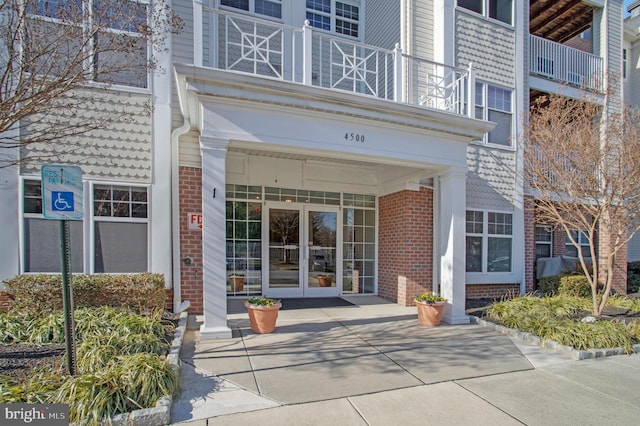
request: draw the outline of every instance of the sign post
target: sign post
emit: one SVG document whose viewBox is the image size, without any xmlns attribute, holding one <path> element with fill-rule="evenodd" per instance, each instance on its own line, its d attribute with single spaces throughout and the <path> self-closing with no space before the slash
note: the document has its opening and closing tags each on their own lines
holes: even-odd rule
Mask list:
<svg viewBox="0 0 640 426">
<path fill-rule="evenodd" d="M 82 172 L 81 168 L 76 166 L 56 165 L 42 165 L 42 196 L 43 214 L 46 219 L 60 219 L 61 259 L 62 289 L 64 316 L 67 369 L 71 375 L 76 375 L 76 351 L 74 333 L 73 310 L 73 294 L 71 286 L 72 278 L 69 231 L 69 225 L 68 220 L 83 220 Z"/>
</svg>

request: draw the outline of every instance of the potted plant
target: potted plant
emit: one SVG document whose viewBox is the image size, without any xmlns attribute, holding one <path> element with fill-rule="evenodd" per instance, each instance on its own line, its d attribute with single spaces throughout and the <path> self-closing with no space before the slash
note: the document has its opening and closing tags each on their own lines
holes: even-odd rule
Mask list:
<svg viewBox="0 0 640 426">
<path fill-rule="evenodd" d="M 229 276 L 229 277 L 232 289 L 235 292 L 242 292 L 244 287 L 245 282 L 245 278 L 243 274 L 234 273 Z"/>
<path fill-rule="evenodd" d="M 417 305 L 419 323 L 422 325 L 431 326 L 437 326 L 440 324 L 443 310 L 447 299 L 436 293 L 427 292 L 415 297 L 416 307 Z"/>
<path fill-rule="evenodd" d="M 274 332 L 276 325 L 276 321 L 278 316 L 279 310 L 282 306 L 281 302 L 278 300 L 270 299 L 262 297 L 254 297 L 245 301 L 245 306 L 248 312 L 252 331 L 259 334 L 264 334 Z"/>
<path fill-rule="evenodd" d="M 317 277 L 320 287 L 330 287 L 332 286 L 333 276 L 331 275 L 320 274 Z"/>
</svg>

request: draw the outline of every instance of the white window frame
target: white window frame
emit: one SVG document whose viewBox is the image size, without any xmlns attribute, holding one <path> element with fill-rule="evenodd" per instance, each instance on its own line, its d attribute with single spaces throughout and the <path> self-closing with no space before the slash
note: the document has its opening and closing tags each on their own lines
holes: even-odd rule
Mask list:
<svg viewBox="0 0 640 426">
<path fill-rule="evenodd" d="M 119 223 L 143 223 L 147 225 L 147 239 L 146 243 L 147 251 L 147 261 L 146 270 L 151 272 L 151 254 L 150 233 L 151 229 L 150 222 L 150 186 L 148 185 L 125 182 L 112 182 L 92 181 L 89 186 L 90 200 L 87 207 L 90 220 L 88 232 L 89 238 L 89 248 L 88 252 L 89 266 L 90 273 L 95 273 L 95 250 L 96 252 L 95 229 L 96 223 L 102 222 Z M 147 196 L 146 204 L 147 208 L 147 213 L 145 218 L 131 217 L 97 216 L 94 209 L 95 201 L 95 189 L 102 186 L 138 188 L 144 188 L 146 192 Z M 121 273 L 119 272 L 104 272 L 107 273 Z"/>
<path fill-rule="evenodd" d="M 276 4 L 280 6 L 280 16 L 275 16 L 256 12 L 256 0 L 248 0 L 248 9 L 245 9 L 230 5 L 226 5 L 222 4 L 223 0 L 217 0 L 217 4 L 218 8 L 233 11 L 237 13 L 248 13 L 252 15 L 260 16 L 261 18 L 278 20 L 282 20 L 283 11 L 282 4 L 282 0 L 261 0 L 266 2 Z"/>
<path fill-rule="evenodd" d="M 512 275 L 514 272 L 514 213 L 507 211 L 500 211 L 473 209 L 467 209 L 465 213 L 465 242 L 468 237 L 477 237 L 482 238 L 481 249 L 481 271 L 466 271 L 467 274 L 475 275 L 486 274 L 493 274 Z M 488 265 L 489 253 L 489 239 L 507 239 L 511 241 L 510 260 L 510 266 L 508 271 L 489 271 Z M 512 219 L 509 225 L 511 229 L 510 234 L 498 233 L 489 233 L 489 214 L 508 215 Z M 466 214 L 470 212 L 482 214 L 482 233 L 474 232 L 466 232 L 466 223 L 467 225 Z M 467 262 L 467 258 L 465 253 L 465 266 Z M 475 221 L 476 224 L 480 222 Z"/>
<path fill-rule="evenodd" d="M 550 225 L 535 225 L 534 236 L 535 243 L 536 249 L 536 258 L 537 256 L 537 249 L 538 245 L 542 245 L 549 246 L 549 257 L 553 257 L 553 231 Z M 536 237 L 538 237 L 537 229 L 543 229 L 545 234 L 550 238 L 547 240 L 540 240 Z"/>
<path fill-rule="evenodd" d="M 509 22 L 490 16 L 491 4 L 499 0 L 475 0 L 481 7 L 482 11 L 480 12 L 458 5 L 458 1 L 456 1 L 456 6 L 460 9 L 472 13 L 478 14 L 482 16 L 495 22 L 498 22 L 505 25 L 512 26 L 514 25 L 514 20 L 515 12 L 514 8 L 515 2 L 514 0 L 506 0 L 511 2 L 511 16 Z"/>
<path fill-rule="evenodd" d="M 99 54 L 96 62 L 96 56 L 93 52 L 96 40 L 94 39 L 86 45 L 86 49 L 91 50 L 91 54 L 86 54 L 90 59 L 89 69 L 91 77 L 90 80 L 94 83 L 100 85 L 105 83 L 96 78 L 96 63 L 99 63 Z M 63 25 L 74 25 L 56 17 L 52 17 L 35 13 L 29 13 L 29 18 L 46 22 Z M 143 85 L 129 85 L 122 83 L 114 83 L 109 85 L 120 87 L 148 90 L 150 89 L 150 74 L 147 70 Z M 134 32 L 110 27 L 103 30 L 109 34 L 124 35 L 134 38 L 144 38 L 142 34 Z M 146 6 L 147 22 L 149 25 L 152 4 L 149 0 L 126 0 L 133 3 L 138 3 Z M 94 0 L 76 0 L 81 4 L 85 10 L 93 10 L 94 4 Z M 82 25 L 87 26 L 91 26 L 93 17 L 93 13 L 84 13 L 87 19 Z M 147 60 L 151 57 L 151 46 L 147 42 L 146 50 Z"/>
<path fill-rule="evenodd" d="M 491 110 L 498 113 L 510 115 L 510 125 L 509 140 L 504 143 L 491 142 L 489 139 L 491 132 L 484 135 L 481 142 L 494 147 L 500 147 L 508 149 L 513 149 L 514 133 L 514 90 L 512 89 L 493 84 L 476 81 L 475 118 L 487 121 L 491 121 L 489 117 Z M 489 95 L 490 87 L 501 92 L 509 92 L 510 99 L 506 100 L 496 98 L 496 104 L 492 107 L 489 106 Z M 499 103 L 497 101 L 504 103 L 508 102 L 509 110 L 501 109 L 496 106 Z"/>
<path fill-rule="evenodd" d="M 26 237 L 25 220 L 29 219 L 46 220 L 42 211 L 39 213 L 25 212 L 25 184 L 28 182 L 38 183 L 41 187 L 41 176 L 20 176 L 19 205 L 19 211 L 21 216 L 19 222 L 19 245 L 20 255 L 19 270 L 21 274 L 39 274 L 60 273 L 60 270 L 52 271 L 26 271 Z M 86 249 L 86 228 L 82 223 L 82 242 L 83 246 L 81 249 L 83 261 L 79 268 L 76 264 L 72 263 L 72 270 L 78 270 L 85 274 L 86 270 L 87 260 Z M 56 243 L 49 248 L 59 254 L 61 241 L 57 237 Z M 50 220 L 57 224 L 59 220 Z M 72 221 L 75 222 L 82 222 L 80 221 Z"/>
<path fill-rule="evenodd" d="M 330 22 L 330 28 L 329 30 L 319 27 L 313 26 L 313 21 L 312 24 L 313 28 L 322 31 L 327 31 L 338 36 L 347 37 L 358 40 L 362 39 L 363 31 L 363 8 L 360 1 L 346 0 L 328 0 L 331 4 L 331 8 L 330 12 L 321 11 L 315 9 L 305 8 L 305 17 L 308 14 L 313 14 L 328 18 Z M 337 16 L 337 4 L 346 5 L 344 6 L 355 7 L 358 9 L 358 19 L 356 20 L 349 17 Z M 342 21 L 349 24 L 354 24 L 358 27 L 356 36 L 338 31 L 338 27 L 337 22 Z"/>
<path fill-rule="evenodd" d="M 577 229 L 573 229 L 569 232 L 576 233 L 577 241 L 581 248 L 581 250 L 586 257 L 591 257 L 590 255 L 589 248 L 590 246 L 588 238 L 585 232 L 576 230 Z M 570 240 L 567 234 L 565 237 L 565 254 L 568 255 L 568 250 L 571 250 L 571 252 L 576 251 L 576 258 L 577 256 L 577 249 Z"/>
</svg>

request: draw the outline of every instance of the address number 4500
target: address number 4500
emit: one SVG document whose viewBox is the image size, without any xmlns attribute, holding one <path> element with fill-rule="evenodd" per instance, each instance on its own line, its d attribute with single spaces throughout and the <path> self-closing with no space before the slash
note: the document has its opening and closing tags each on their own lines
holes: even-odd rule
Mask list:
<svg viewBox="0 0 640 426">
<path fill-rule="evenodd" d="M 350 142 L 355 142 L 364 143 L 365 141 L 365 136 L 364 134 L 352 133 L 345 133 L 344 139 Z"/>
</svg>

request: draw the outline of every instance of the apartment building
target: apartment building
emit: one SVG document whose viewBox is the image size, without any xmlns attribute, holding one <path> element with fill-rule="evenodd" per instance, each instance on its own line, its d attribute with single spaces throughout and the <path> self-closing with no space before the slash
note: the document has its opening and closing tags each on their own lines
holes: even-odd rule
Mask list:
<svg viewBox="0 0 640 426">
<path fill-rule="evenodd" d="M 189 299 L 192 313 L 203 313 L 202 339 L 231 336 L 226 321 L 226 298 L 260 295 L 279 298 L 375 294 L 404 305 L 412 304 L 413 295 L 431 289 L 450 299 L 443 320 L 453 324 L 467 323 L 464 299 L 533 291 L 535 257 L 567 253 L 566 237 L 533 220 L 534 203 L 519 177 L 519 138 L 522 120 L 532 100 L 546 92 L 581 97 L 585 92 L 601 94 L 603 77 L 622 68 L 622 1 L 404 0 L 397 3 L 379 0 L 218 0 L 192 1 L 174 0 L 172 6 L 185 22 L 184 32 L 172 38 L 170 52 L 159 55 L 164 71 L 153 72 L 144 88 L 114 87 L 103 105 L 152 102 L 152 115 L 139 114 L 133 127 L 112 126 L 90 145 L 103 147 L 98 161 L 81 152 L 73 160 L 84 168 L 87 215 L 75 225 L 76 272 L 102 273 L 146 270 L 165 274 L 174 307 Z M 14 170 L 1 194 L 0 218 L 13 230 L 1 268 L 4 277 L 30 272 L 55 272 L 54 261 L 48 260 L 55 238 L 39 212 L 29 210 L 30 198 L 37 197 L 38 165 Z M 130 214 L 116 217 L 92 206 L 120 200 L 126 195 Z M 621 100 L 601 98 L 615 107 Z"/>
</svg>

